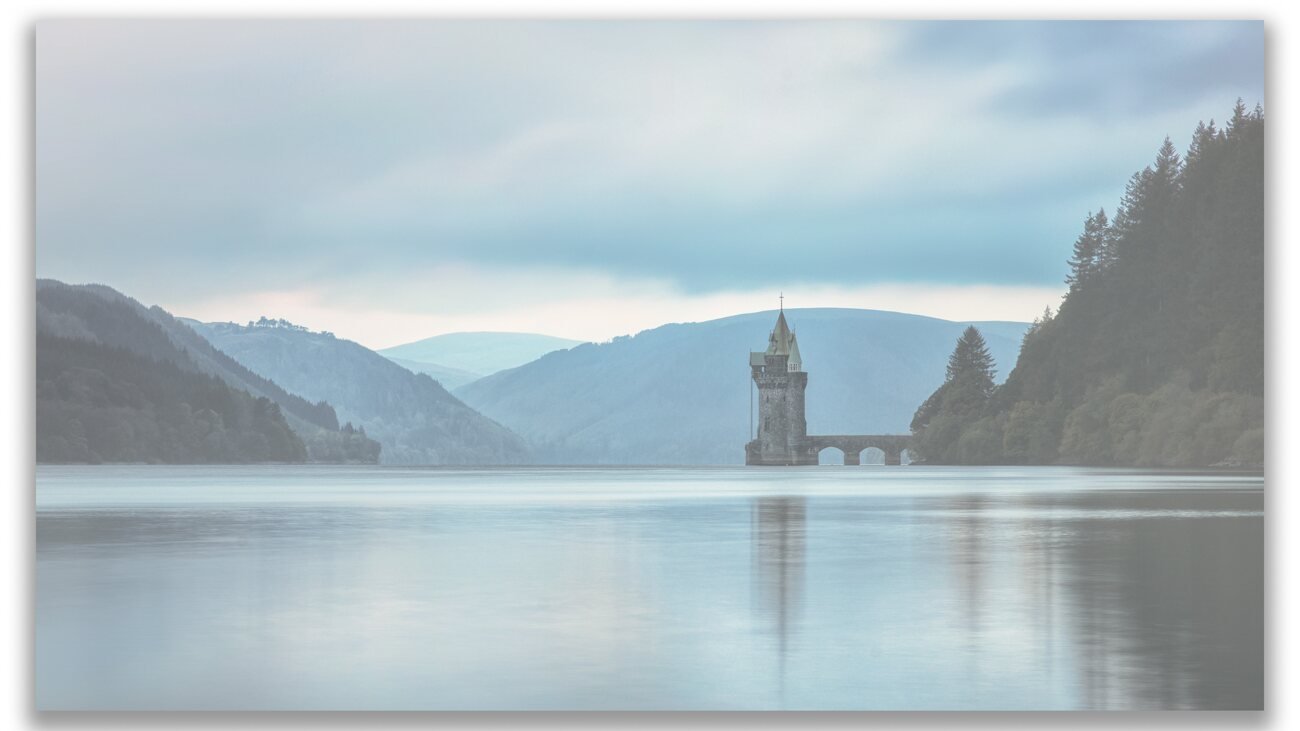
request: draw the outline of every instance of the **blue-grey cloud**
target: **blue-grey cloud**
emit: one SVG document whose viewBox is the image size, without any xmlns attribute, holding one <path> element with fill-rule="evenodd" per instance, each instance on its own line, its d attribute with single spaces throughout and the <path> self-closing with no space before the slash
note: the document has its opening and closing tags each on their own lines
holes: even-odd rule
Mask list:
<svg viewBox="0 0 1300 731">
<path fill-rule="evenodd" d="M 1226 114 L 1236 96 L 1263 101 L 1263 29 L 1260 23 L 543 22 L 53 21 L 37 29 L 35 131 L 37 270 L 42 275 L 101 281 L 160 298 L 296 285 L 363 272 L 378 281 L 452 262 L 514 269 L 542 265 L 656 278 L 699 293 L 797 280 L 849 285 L 889 282 L 1055 285 L 1083 215 L 1099 206 L 1114 206 L 1127 176 L 1150 159 L 1164 134 L 1183 144 L 1198 119 Z"/>
<path fill-rule="evenodd" d="M 1010 64 L 1029 71 L 1024 81 L 992 101 L 994 106 L 1031 115 L 1067 115 L 1106 121 L 1128 116 L 1146 117 L 1162 109 L 1181 107 L 1214 92 L 1262 101 L 1264 89 L 1264 37 L 1262 21 L 955 21 L 918 24 L 900 54 L 900 62 L 938 63 L 944 66 Z"/>
</svg>

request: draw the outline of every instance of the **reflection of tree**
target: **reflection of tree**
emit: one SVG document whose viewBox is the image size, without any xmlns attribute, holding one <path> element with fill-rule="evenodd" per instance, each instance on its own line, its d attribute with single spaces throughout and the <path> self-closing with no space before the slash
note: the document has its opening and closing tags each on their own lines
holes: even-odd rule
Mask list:
<svg viewBox="0 0 1300 731">
<path fill-rule="evenodd" d="M 1077 524 L 1083 540 L 1072 541 L 1065 562 L 1070 575 L 1068 585 L 1075 607 L 1075 629 L 1083 705 L 1089 708 L 1185 708 L 1240 709 L 1262 708 L 1264 679 L 1264 568 L 1262 518 L 1253 516 L 1177 517 L 1157 517 L 1110 521 L 1101 535 L 1095 520 Z M 1143 493 L 1107 496 L 1108 506 L 1144 511 L 1194 508 L 1198 510 L 1259 509 L 1259 495 L 1185 492 L 1169 494 Z M 1096 507 L 1096 495 L 1073 499 L 1078 506 Z"/>
<path fill-rule="evenodd" d="M 805 499 L 801 497 L 780 497 L 776 498 L 760 498 L 754 501 L 751 514 L 751 538 L 753 583 L 756 588 L 759 612 L 771 622 L 783 671 L 791 625 L 796 620 L 801 604 L 804 585 L 805 551 Z"/>
<path fill-rule="evenodd" d="M 1251 511 L 1260 509 L 1260 495 L 1247 492 L 1189 491 L 1104 492 L 1023 496 L 1012 501 L 970 494 L 936 502 L 945 519 L 946 552 L 960 616 L 954 617 L 954 627 L 964 627 L 965 653 L 975 676 L 998 671 L 981 663 L 1007 648 L 992 644 L 1015 626 L 1034 644 L 1025 646 L 1026 672 L 1068 672 L 1080 707 L 1088 709 L 1260 708 L 1263 701 L 1264 666 L 1262 517 L 1212 515 L 1223 510 Z"/>
<path fill-rule="evenodd" d="M 1020 521 L 1013 549 L 1018 552 L 1019 564 L 1018 580 L 1016 586 L 1022 600 L 1027 622 L 1036 629 L 1036 639 L 1045 672 L 1051 674 L 1057 667 L 1057 652 L 1056 633 L 1058 629 L 1057 614 L 1060 610 L 1057 593 L 1058 571 L 1061 560 L 1060 538 L 1061 526 L 1050 510 L 1035 510 L 1032 497 L 1022 497 L 1015 501 L 1017 508 L 1025 510 L 1028 515 L 1039 516 Z"/>
</svg>

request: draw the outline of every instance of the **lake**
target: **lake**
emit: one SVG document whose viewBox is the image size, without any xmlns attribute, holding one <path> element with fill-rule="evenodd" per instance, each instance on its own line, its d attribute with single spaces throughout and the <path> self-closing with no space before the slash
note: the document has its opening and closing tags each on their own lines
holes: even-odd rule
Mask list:
<svg viewBox="0 0 1300 731">
<path fill-rule="evenodd" d="M 939 467 L 419 469 L 309 466 L 38 466 L 36 493 L 35 696 L 39 709 L 1061 709 L 1262 709 L 1264 690 L 1264 496 L 1262 475 L 1038 468 L 945 468 Z"/>
</svg>

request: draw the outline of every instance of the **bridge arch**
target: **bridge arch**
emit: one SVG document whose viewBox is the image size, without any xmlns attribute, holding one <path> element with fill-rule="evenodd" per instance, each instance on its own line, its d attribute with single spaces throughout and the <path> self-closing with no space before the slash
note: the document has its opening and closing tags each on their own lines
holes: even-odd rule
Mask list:
<svg viewBox="0 0 1300 731">
<path fill-rule="evenodd" d="M 886 464 L 887 453 L 881 448 L 876 446 L 868 446 L 863 449 L 861 453 L 861 464 L 866 465 L 882 465 Z"/>
<path fill-rule="evenodd" d="M 835 449 L 844 455 L 842 463 L 847 465 L 869 464 L 902 465 L 903 453 L 910 443 L 910 435 L 815 435 L 806 438 L 808 464 L 830 464 L 832 457 L 823 454 L 824 450 Z"/>
<path fill-rule="evenodd" d="M 841 465 L 846 464 L 847 455 L 844 450 L 837 446 L 827 445 L 817 450 L 817 464 L 822 465 Z"/>
</svg>

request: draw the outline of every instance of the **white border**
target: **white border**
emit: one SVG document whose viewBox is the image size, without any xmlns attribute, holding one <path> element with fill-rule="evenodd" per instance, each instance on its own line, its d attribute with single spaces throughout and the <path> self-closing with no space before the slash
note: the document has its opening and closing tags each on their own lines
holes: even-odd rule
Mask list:
<svg viewBox="0 0 1300 731">
<path fill-rule="evenodd" d="M 1297 411 L 1296 389 L 1287 382 L 1298 376 L 1295 329 L 1299 293 L 1294 215 L 1285 202 L 1298 200 L 1287 175 L 1297 169 L 1288 88 L 1297 88 L 1297 9 L 1283 2 L 1124 2 L 1120 0 L 1064 1 L 1047 6 L 1029 2 L 970 3 L 923 1 L 909 3 L 769 0 L 744 1 L 635 0 L 620 3 L 495 0 L 435 2 L 412 0 L 286 2 L 282 0 L 209 0 L 191 3 L 96 0 L 10 0 L 1 9 L 7 41 L 0 81 L 9 110 L 2 118 L 8 174 L 0 178 L 0 197 L 11 234 L 3 274 L 4 383 L 0 437 L 6 456 L 5 542 L 10 551 L 3 568 L 7 598 L 2 607 L 11 650 L 0 672 L 8 694 L 0 727 L 165 728 L 188 726 L 241 729 L 397 726 L 455 728 L 541 727 L 748 728 L 759 726 L 814 726 L 891 728 L 1022 727 L 1092 728 L 1106 726 L 1300 728 L 1287 667 L 1295 656 L 1293 586 L 1282 581 L 1290 559 L 1296 557 L 1294 533 L 1283 528 L 1296 524 L 1293 469 L 1284 450 L 1297 439 L 1287 415 Z M 1269 149 L 1269 300 L 1268 331 L 1269 417 L 1268 528 L 1269 536 L 1268 711 L 1263 714 L 1200 713 L 1128 714 L 438 714 L 34 714 L 31 703 L 31 560 L 33 540 L 32 345 L 34 278 L 30 208 L 30 44 L 32 24 L 37 18 L 67 16 L 151 16 L 332 16 L 731 17 L 1064 18 L 1263 18 L 1267 23 Z"/>
</svg>

